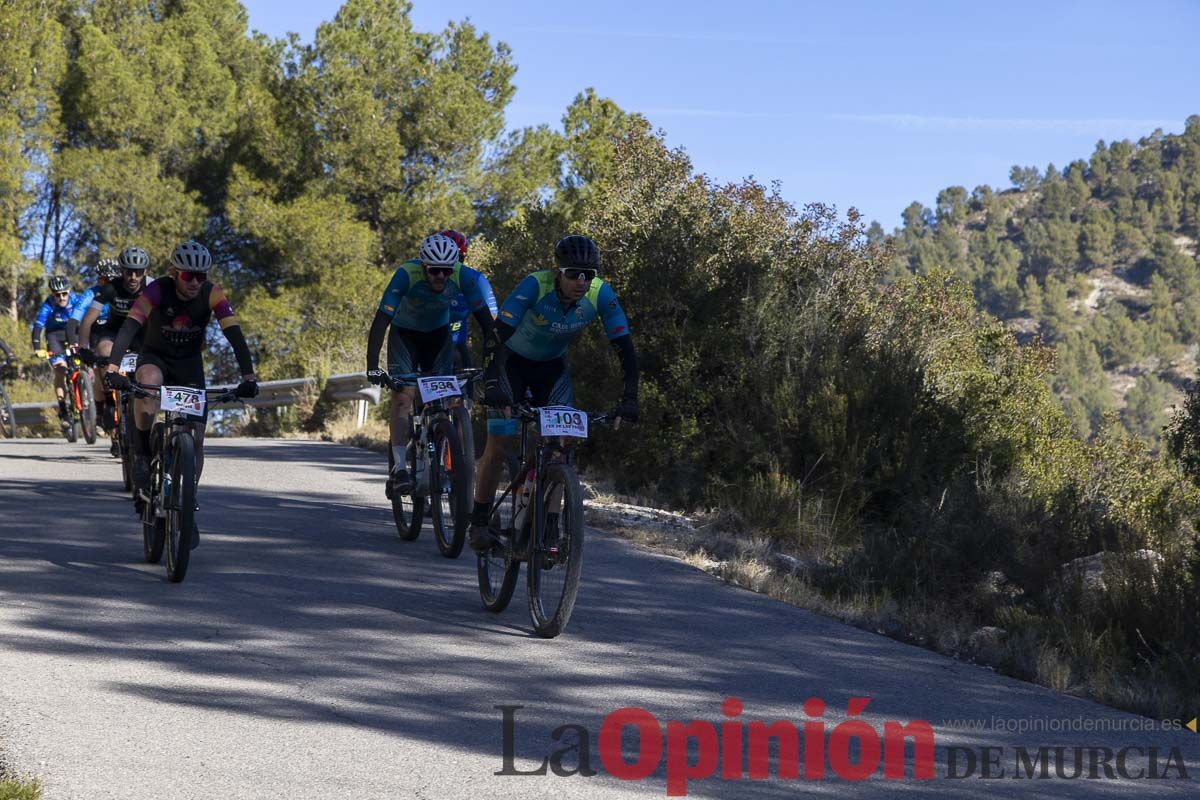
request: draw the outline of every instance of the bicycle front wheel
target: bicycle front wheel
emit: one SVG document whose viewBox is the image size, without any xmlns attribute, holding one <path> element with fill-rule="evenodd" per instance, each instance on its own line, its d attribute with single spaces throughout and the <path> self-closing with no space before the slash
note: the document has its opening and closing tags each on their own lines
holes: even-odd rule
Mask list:
<svg viewBox="0 0 1200 800">
<path fill-rule="evenodd" d="M 9 438 L 16 438 L 16 430 L 15 413 L 8 395 L 2 383 L 0 383 L 0 437 Z"/>
<path fill-rule="evenodd" d="M 401 540 L 410 541 L 417 539 L 420 535 L 426 504 L 424 497 L 413 494 L 404 494 L 394 492 L 391 499 L 394 520 L 398 535 Z M 415 476 L 415 447 L 409 446 L 408 451 L 408 467 L 410 475 Z M 389 474 L 394 463 L 389 449 Z"/>
<path fill-rule="evenodd" d="M 91 380 L 85 373 L 80 373 L 77 379 L 77 388 L 76 395 L 79 405 L 78 411 L 80 418 L 81 432 L 86 443 L 90 445 L 95 443 L 97 436 L 97 426 L 96 409 L 94 401 L 94 392 Z"/>
<path fill-rule="evenodd" d="M 129 429 L 132 425 L 130 417 L 131 410 L 125 396 L 121 396 L 118 406 L 118 416 L 114 434 L 118 439 L 123 489 L 130 493 L 133 489 L 132 476 L 132 461 L 131 442 L 129 436 Z M 161 557 L 161 543 L 158 550 Z M 155 562 L 159 559 L 155 558 Z"/>
<path fill-rule="evenodd" d="M 463 548 L 470 519 L 474 477 L 474 461 L 467 459 L 462 450 L 459 430 L 447 419 L 435 421 L 432 431 L 435 448 L 435 463 L 430 466 L 432 470 L 431 493 L 433 528 L 438 549 L 446 558 L 458 558 Z"/>
<path fill-rule="evenodd" d="M 554 464 L 547 468 L 543 495 L 544 509 L 538 516 L 543 519 L 559 508 L 557 521 L 545 530 L 535 532 L 535 542 L 527 574 L 528 605 L 535 632 L 543 638 L 553 638 L 560 634 L 567 624 L 575 604 L 580 579 L 583 554 L 583 496 L 576 472 L 570 464 Z"/>
<path fill-rule="evenodd" d="M 167 570 L 169 580 L 176 583 L 181 582 L 186 575 L 190 558 L 195 506 L 195 472 L 196 464 L 193 439 L 190 433 L 179 433 L 174 439 L 170 476 L 169 495 L 166 500 Z"/>
</svg>

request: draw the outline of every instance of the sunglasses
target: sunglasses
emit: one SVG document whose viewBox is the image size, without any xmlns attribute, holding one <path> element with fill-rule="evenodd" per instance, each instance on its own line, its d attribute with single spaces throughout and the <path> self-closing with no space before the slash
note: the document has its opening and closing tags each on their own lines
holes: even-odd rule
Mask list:
<svg viewBox="0 0 1200 800">
<path fill-rule="evenodd" d="M 65 298 L 69 297 L 69 292 L 55 292 L 54 295 L 57 298 Z"/>
<path fill-rule="evenodd" d="M 433 277 L 449 277 L 453 272 L 453 268 L 449 267 L 426 267 L 428 274 Z"/>
<path fill-rule="evenodd" d="M 574 281 L 585 279 L 589 281 L 593 280 L 596 276 L 598 270 L 585 268 L 567 268 L 562 271 L 567 280 Z"/>
<path fill-rule="evenodd" d="M 180 270 L 178 273 L 179 279 L 183 282 L 203 282 L 207 277 L 207 273 L 199 271 Z"/>
<path fill-rule="evenodd" d="M 137 269 L 123 268 L 123 272 L 126 276 L 141 277 L 145 275 L 146 271 L 145 269 Z"/>
</svg>

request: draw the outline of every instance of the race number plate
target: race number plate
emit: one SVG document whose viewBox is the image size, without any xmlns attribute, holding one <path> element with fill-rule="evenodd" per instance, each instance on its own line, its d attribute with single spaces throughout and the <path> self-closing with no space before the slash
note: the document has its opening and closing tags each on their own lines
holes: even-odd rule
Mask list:
<svg viewBox="0 0 1200 800">
<path fill-rule="evenodd" d="M 161 408 L 165 411 L 172 411 L 195 416 L 203 416 L 205 407 L 206 398 L 203 390 L 187 387 L 161 386 Z"/>
<path fill-rule="evenodd" d="M 560 436 L 580 438 L 587 438 L 588 419 L 587 413 L 565 406 L 539 408 L 541 434 L 545 436 Z"/>
<path fill-rule="evenodd" d="M 417 379 L 421 398 L 423 402 L 430 402 L 438 399 L 460 395 L 461 391 L 456 376 L 436 376 L 432 377 L 424 377 Z"/>
<path fill-rule="evenodd" d="M 138 353 L 126 353 L 120 361 L 119 371 L 128 374 L 132 374 L 136 369 L 138 358 Z"/>
</svg>

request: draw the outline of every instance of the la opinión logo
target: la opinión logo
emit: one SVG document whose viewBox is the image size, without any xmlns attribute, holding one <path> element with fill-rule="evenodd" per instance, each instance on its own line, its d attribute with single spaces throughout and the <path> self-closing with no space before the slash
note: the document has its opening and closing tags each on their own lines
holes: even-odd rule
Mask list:
<svg viewBox="0 0 1200 800">
<path fill-rule="evenodd" d="M 798 725 L 788 720 L 766 721 L 741 719 L 744 709 L 741 699 L 729 697 L 720 705 L 724 720 L 717 724 L 703 720 L 668 720 L 665 724 L 643 707 L 624 707 L 607 714 L 599 728 L 596 750 L 602 770 L 616 778 L 629 781 L 643 780 L 658 770 L 665 760 L 667 796 L 687 796 L 689 781 L 718 776 L 725 781 L 770 779 L 770 753 L 774 743 L 778 778 L 800 779 L 802 763 L 804 780 L 826 779 L 827 769 L 840 778 L 857 782 L 878 774 L 882 763 L 884 779 L 899 780 L 906 777 L 906 741 L 912 741 L 912 776 L 921 780 L 934 778 L 935 746 L 933 727 L 927 721 L 884 721 L 882 733 L 861 717 L 871 698 L 849 698 L 846 719 L 826 733 L 826 724 L 819 719 L 826 713 L 825 701 L 810 697 L 803 705 L 804 715 L 813 718 Z M 592 766 L 591 732 L 583 725 L 570 723 L 558 726 L 551 734 L 554 741 L 564 743 L 533 769 L 519 770 L 515 764 L 516 714 L 523 705 L 496 705 L 503 713 L 503 767 L 495 776 L 544 775 L 593 777 L 599 773 Z M 628 730 L 637 734 L 637 753 L 629 760 L 623 752 L 622 740 Z"/>
</svg>

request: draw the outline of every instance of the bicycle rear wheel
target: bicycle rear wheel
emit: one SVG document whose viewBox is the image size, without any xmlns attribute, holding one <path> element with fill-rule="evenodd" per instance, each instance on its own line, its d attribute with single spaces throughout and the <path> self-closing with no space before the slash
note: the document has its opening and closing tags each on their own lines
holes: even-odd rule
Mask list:
<svg viewBox="0 0 1200 800">
<path fill-rule="evenodd" d="M 7 438 L 16 438 L 16 430 L 15 413 L 6 391 L 2 383 L 0 383 L 0 437 Z"/>
<path fill-rule="evenodd" d="M 186 575 L 190 559 L 191 545 L 195 505 L 195 466 L 194 441 L 190 433 L 178 433 L 174 438 L 170 477 L 169 495 L 166 501 L 167 567 L 168 578 L 172 582 L 181 582 Z"/>
<path fill-rule="evenodd" d="M 457 558 L 463 549 L 470 520 L 474 477 L 474 461 L 463 455 L 459 430 L 448 420 L 442 419 L 435 422 L 432 433 L 435 449 L 435 463 L 430 465 L 432 472 L 431 489 L 432 521 L 435 540 L 442 555 L 448 558 Z"/>
<path fill-rule="evenodd" d="M 577 474 L 569 464 L 555 464 L 547 467 L 543 497 L 545 508 L 540 516 L 543 520 L 557 494 L 562 497 L 557 530 L 538 531 L 527 574 L 528 605 L 536 634 L 544 638 L 553 638 L 560 634 L 567 624 L 577 597 L 583 557 L 583 497 Z"/>
</svg>

